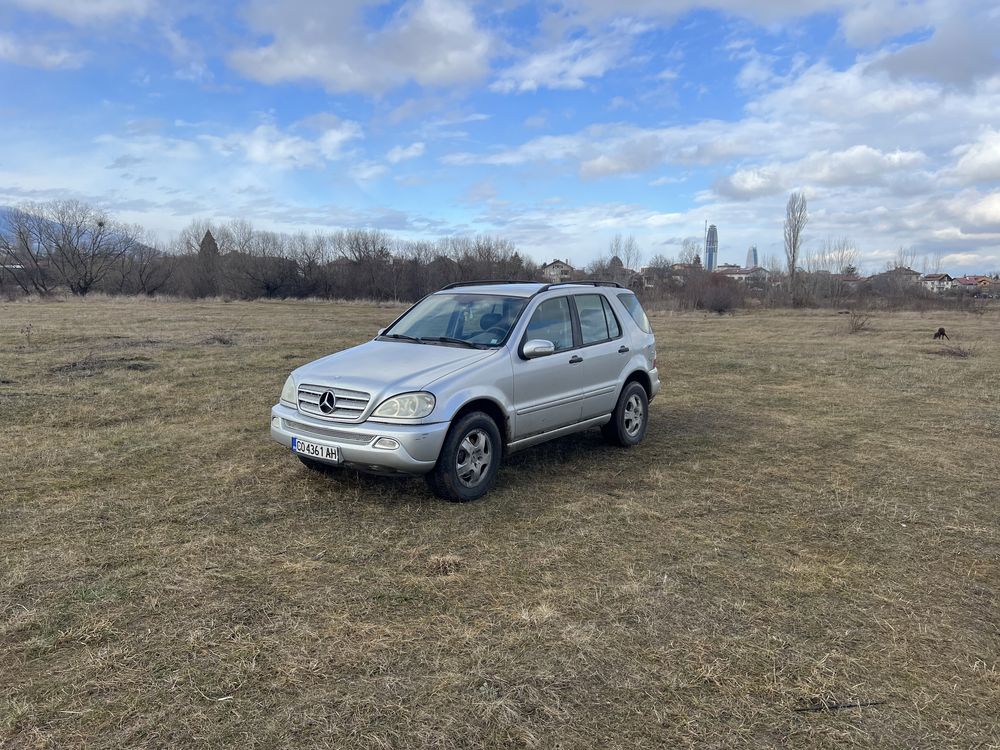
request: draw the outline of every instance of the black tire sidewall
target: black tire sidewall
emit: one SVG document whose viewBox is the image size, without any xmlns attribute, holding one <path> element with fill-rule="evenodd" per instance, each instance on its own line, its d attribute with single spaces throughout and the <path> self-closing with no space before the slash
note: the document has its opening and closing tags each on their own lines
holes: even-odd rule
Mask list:
<svg viewBox="0 0 1000 750">
<path fill-rule="evenodd" d="M 454 502 L 467 502 L 479 499 L 487 493 L 494 485 L 503 456 L 503 444 L 499 429 L 494 420 L 485 412 L 469 412 L 453 424 L 444 442 L 436 466 L 428 476 L 428 482 L 435 494 L 444 499 Z M 467 434 L 476 429 L 482 429 L 490 438 L 493 457 L 486 477 L 481 484 L 473 488 L 467 487 L 461 483 L 457 475 L 456 462 L 458 447 Z"/>
<path fill-rule="evenodd" d="M 648 397 L 645 390 L 639 382 L 632 381 L 624 387 L 617 403 L 614 415 L 615 436 L 619 444 L 626 447 L 637 445 L 643 440 L 648 426 L 649 412 Z M 643 406 L 643 417 L 642 428 L 636 436 L 629 436 L 625 429 L 624 419 L 625 415 L 625 404 L 633 394 L 639 395 Z"/>
</svg>

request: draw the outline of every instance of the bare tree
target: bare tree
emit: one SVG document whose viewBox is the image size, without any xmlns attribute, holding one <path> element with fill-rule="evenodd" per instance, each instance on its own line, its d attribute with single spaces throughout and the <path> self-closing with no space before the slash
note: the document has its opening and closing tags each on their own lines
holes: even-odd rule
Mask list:
<svg viewBox="0 0 1000 750">
<path fill-rule="evenodd" d="M 638 271 L 642 263 L 642 255 L 637 242 L 633 235 L 628 235 L 624 237 L 620 234 L 616 234 L 611 241 L 609 248 L 609 253 L 613 258 L 616 257 L 620 260 L 623 268 L 626 273 L 630 271 Z"/>
<path fill-rule="evenodd" d="M 123 255 L 117 267 L 109 277 L 118 294 L 139 294 L 151 296 L 165 287 L 175 273 L 177 257 L 163 252 L 153 245 L 140 241 L 130 251 Z"/>
<path fill-rule="evenodd" d="M 683 241 L 679 259 L 679 263 L 689 264 L 700 263 L 702 254 L 704 249 L 702 243 L 692 238 L 687 238 Z"/>
<path fill-rule="evenodd" d="M 328 291 L 328 279 L 326 271 L 330 241 L 327 235 L 317 233 L 310 235 L 301 232 L 292 236 L 289 241 L 289 250 L 291 257 L 296 261 L 300 287 L 298 293 L 302 296 L 309 296 L 326 295 Z"/>
<path fill-rule="evenodd" d="M 941 273 L 943 256 L 943 252 L 939 250 L 935 250 L 929 254 L 924 254 L 922 261 L 922 269 L 924 274 L 937 274 Z"/>
<path fill-rule="evenodd" d="M 135 248 L 141 228 L 116 222 L 101 209 L 76 201 L 59 201 L 30 206 L 27 210 L 43 220 L 36 225 L 53 274 L 76 295 L 86 295 L 114 269 L 124 255 Z"/>
<path fill-rule="evenodd" d="M 916 264 L 918 256 L 916 250 L 900 246 L 891 260 L 887 261 L 885 268 L 886 271 L 892 271 L 896 269 L 912 268 Z"/>
<path fill-rule="evenodd" d="M 805 255 L 803 264 L 806 270 L 812 273 L 824 271 L 841 274 L 846 273 L 845 269 L 857 267 L 860 259 L 860 254 L 854 241 L 846 237 L 842 237 L 835 240 L 826 239 L 822 247 Z"/>
<path fill-rule="evenodd" d="M 55 282 L 50 272 L 50 247 L 44 219 L 29 206 L 9 209 L 6 214 L 5 226 L 0 226 L 0 260 L 3 260 L 9 274 L 17 286 L 26 294 L 48 295 L 54 290 Z"/>
<path fill-rule="evenodd" d="M 803 233 L 809 219 L 806 196 L 801 192 L 793 192 L 789 197 L 786 207 L 786 216 L 783 227 L 784 233 L 784 245 L 791 291 L 794 300 L 796 275 L 803 238 Z"/>
</svg>

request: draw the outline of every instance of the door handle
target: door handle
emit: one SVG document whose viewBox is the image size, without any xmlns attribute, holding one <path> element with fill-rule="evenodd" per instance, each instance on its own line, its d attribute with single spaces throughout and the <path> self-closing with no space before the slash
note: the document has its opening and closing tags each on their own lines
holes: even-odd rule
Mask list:
<svg viewBox="0 0 1000 750">
<path fill-rule="evenodd" d="M 623 354 L 629 352 L 629 347 L 623 345 L 618 349 L 618 353 Z"/>
<path fill-rule="evenodd" d="M 583 358 L 577 355 L 573 355 L 569 361 L 570 364 L 575 364 L 579 363 L 583 361 Z"/>
</svg>

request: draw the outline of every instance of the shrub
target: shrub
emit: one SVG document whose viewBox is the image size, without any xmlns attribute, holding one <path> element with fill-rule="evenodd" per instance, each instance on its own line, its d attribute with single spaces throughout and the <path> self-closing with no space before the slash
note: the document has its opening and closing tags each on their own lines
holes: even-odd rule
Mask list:
<svg viewBox="0 0 1000 750">
<path fill-rule="evenodd" d="M 853 334 L 858 333 L 869 329 L 871 320 L 871 316 L 864 313 L 852 311 L 848 320 L 848 333 Z"/>
</svg>

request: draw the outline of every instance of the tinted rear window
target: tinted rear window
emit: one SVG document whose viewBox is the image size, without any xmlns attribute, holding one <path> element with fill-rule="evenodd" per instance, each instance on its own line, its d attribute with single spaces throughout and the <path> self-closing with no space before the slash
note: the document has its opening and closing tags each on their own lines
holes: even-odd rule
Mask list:
<svg viewBox="0 0 1000 750">
<path fill-rule="evenodd" d="M 653 333 L 647 317 L 639 301 L 635 295 L 631 293 L 622 293 L 617 295 L 619 299 L 622 303 L 640 329 L 647 333 Z"/>
</svg>

